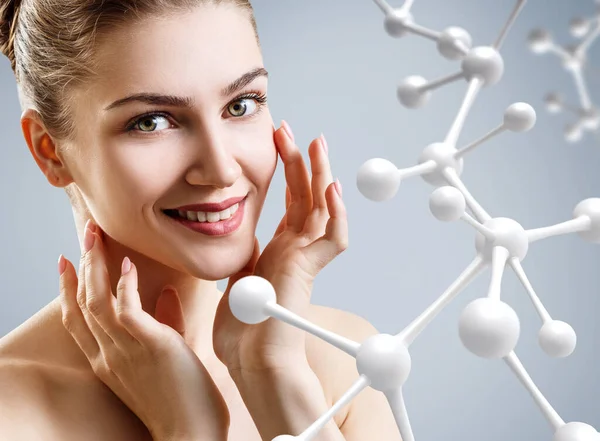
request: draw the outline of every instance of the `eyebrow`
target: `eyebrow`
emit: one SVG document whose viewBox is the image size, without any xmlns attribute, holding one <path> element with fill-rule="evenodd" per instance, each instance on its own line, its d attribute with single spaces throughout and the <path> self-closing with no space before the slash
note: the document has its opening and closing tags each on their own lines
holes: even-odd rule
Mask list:
<svg viewBox="0 0 600 441">
<path fill-rule="evenodd" d="M 171 95 L 167 95 L 152 93 L 137 93 L 115 101 L 103 109 L 106 111 L 111 110 L 132 102 L 140 102 L 153 105 L 161 105 L 179 107 L 191 109 L 195 108 L 195 100 L 191 97 L 187 97 Z M 259 67 L 247 72 L 221 90 L 221 96 L 225 98 L 248 85 L 257 78 L 263 76 L 268 78 L 268 73 L 265 68 Z"/>
</svg>

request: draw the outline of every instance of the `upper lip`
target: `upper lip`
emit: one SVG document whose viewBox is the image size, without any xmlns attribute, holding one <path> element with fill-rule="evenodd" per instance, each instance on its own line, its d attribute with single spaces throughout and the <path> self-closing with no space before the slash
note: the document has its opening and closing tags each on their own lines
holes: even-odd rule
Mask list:
<svg viewBox="0 0 600 441">
<path fill-rule="evenodd" d="M 220 202 L 214 202 L 198 204 L 194 204 L 186 205 L 174 208 L 172 210 L 191 211 L 214 212 L 222 211 L 243 200 L 247 195 L 243 196 L 230 198 Z"/>
</svg>

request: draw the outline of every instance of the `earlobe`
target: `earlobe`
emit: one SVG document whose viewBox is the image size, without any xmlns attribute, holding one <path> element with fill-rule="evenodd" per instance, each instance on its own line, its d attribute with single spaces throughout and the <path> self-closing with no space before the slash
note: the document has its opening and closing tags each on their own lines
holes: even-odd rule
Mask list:
<svg viewBox="0 0 600 441">
<path fill-rule="evenodd" d="M 58 154 L 56 145 L 53 141 L 51 137 L 47 132 L 36 111 L 32 109 L 27 109 L 23 114 L 21 118 L 21 127 L 28 147 L 36 163 L 51 185 L 58 187 L 64 187 L 73 181 L 65 164 Z"/>
</svg>

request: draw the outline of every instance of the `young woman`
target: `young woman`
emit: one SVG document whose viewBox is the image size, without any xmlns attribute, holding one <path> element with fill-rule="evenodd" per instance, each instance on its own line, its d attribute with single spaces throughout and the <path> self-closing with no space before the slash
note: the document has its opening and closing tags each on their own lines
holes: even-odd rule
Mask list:
<svg viewBox="0 0 600 441">
<path fill-rule="evenodd" d="M 71 202 L 83 256 L 77 267 L 61 255 L 59 259 L 60 296 L 0 341 L 0 440 L 59 440 L 254 441 L 299 434 L 334 404 L 357 378 L 355 360 L 321 340 L 274 319 L 254 325 L 245 325 L 232 317 L 227 300 L 232 283 L 249 274 L 261 275 L 274 286 L 279 304 L 325 328 L 359 342 L 378 331 L 354 314 L 309 304 L 315 274 L 347 247 L 347 223 L 340 182 L 333 183 L 323 135 L 309 144 L 311 178 L 288 124 L 275 130 L 266 102 L 267 82 L 252 7 L 247 0 L 0 0 L 0 48 L 9 58 L 19 86 L 24 137 L 36 163 L 52 186 L 64 188 Z M 316 439 L 324 441 L 400 440 L 390 407 L 382 394 L 368 387 L 330 421 Z M 283 162 L 287 184 L 286 213 L 271 241 L 261 252 L 254 233 L 279 156 Z M 217 289 L 216 281 L 230 278 L 224 294 Z"/>
</svg>

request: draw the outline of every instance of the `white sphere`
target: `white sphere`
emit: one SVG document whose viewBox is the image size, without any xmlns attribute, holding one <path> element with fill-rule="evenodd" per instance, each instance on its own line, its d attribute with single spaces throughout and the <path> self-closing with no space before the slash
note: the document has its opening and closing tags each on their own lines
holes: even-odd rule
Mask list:
<svg viewBox="0 0 600 441">
<path fill-rule="evenodd" d="M 505 110 L 504 117 L 504 126 L 509 130 L 515 132 L 525 132 L 531 129 L 535 125 L 536 119 L 536 113 L 532 106 L 523 102 L 518 102 L 511 105 Z"/>
<path fill-rule="evenodd" d="M 256 324 L 267 320 L 270 316 L 265 313 L 265 307 L 270 302 L 276 303 L 277 297 L 273 286 L 269 281 L 259 276 L 252 275 L 241 278 L 231 288 L 229 295 L 229 305 L 233 315 L 242 322 L 248 324 Z"/>
<path fill-rule="evenodd" d="M 357 175 L 357 186 L 362 195 L 373 201 L 379 202 L 388 200 L 394 197 L 398 190 L 401 180 L 400 172 L 396 166 L 391 162 L 385 159 L 379 158 L 374 158 L 365 162 L 359 169 Z"/>
<path fill-rule="evenodd" d="M 579 236 L 586 241 L 593 243 L 600 243 L 600 198 L 588 198 L 577 204 L 573 212 L 573 216 L 576 218 L 580 216 L 589 216 L 591 223 L 589 230 L 577 232 Z"/>
<path fill-rule="evenodd" d="M 546 109 L 551 113 L 557 113 L 561 111 L 563 107 L 563 99 L 559 94 L 550 92 L 544 98 Z"/>
<path fill-rule="evenodd" d="M 274 441 L 296 441 L 300 439 L 294 436 L 290 435 L 283 434 L 285 435 L 279 435 L 271 440 Z"/>
<path fill-rule="evenodd" d="M 504 63 L 500 54 L 495 48 L 487 46 L 481 46 L 472 49 L 463 60 L 462 67 L 463 72 L 468 81 L 475 77 L 479 78 L 483 81 L 484 85 L 492 85 L 498 82 L 502 77 L 504 70 Z"/>
<path fill-rule="evenodd" d="M 583 18 L 577 17 L 579 18 L 574 18 L 570 21 L 569 26 L 569 30 L 572 36 L 577 38 L 581 38 L 586 35 L 589 31 L 591 25 L 589 21 Z"/>
<path fill-rule="evenodd" d="M 414 75 L 406 78 L 402 81 L 397 88 L 397 97 L 401 104 L 408 108 L 416 108 L 424 106 L 431 96 L 431 91 L 424 91 L 419 88 L 427 83 L 427 80 L 423 77 Z"/>
<path fill-rule="evenodd" d="M 553 437 L 552 441 L 598 441 L 599 435 L 595 428 L 590 425 L 580 422 L 569 422 L 556 430 Z"/>
<path fill-rule="evenodd" d="M 593 131 L 597 130 L 600 126 L 600 112 L 595 108 L 591 108 L 583 112 L 582 121 L 583 119 L 583 126 L 587 129 Z"/>
<path fill-rule="evenodd" d="M 483 256 L 486 261 L 491 262 L 493 254 L 493 250 L 497 245 L 507 249 L 510 257 L 517 257 L 520 261 L 526 257 L 529 246 L 529 241 L 525 230 L 518 222 L 509 218 L 500 217 L 490 219 L 484 223 L 484 226 L 493 231 L 495 236 L 495 240 L 490 240 L 481 233 L 477 231 L 475 242 L 477 252 Z"/>
<path fill-rule="evenodd" d="M 545 53 L 551 49 L 553 43 L 551 36 L 549 32 L 543 29 L 536 29 L 531 31 L 528 37 L 528 41 L 530 49 L 535 53 L 541 54 Z"/>
<path fill-rule="evenodd" d="M 398 38 L 403 37 L 408 32 L 406 26 L 407 24 L 411 24 L 413 21 L 412 15 L 408 12 L 402 9 L 395 9 L 385 16 L 384 22 L 384 26 L 385 30 L 390 36 Z"/>
<path fill-rule="evenodd" d="M 442 186 L 433 191 L 430 197 L 429 202 L 430 211 L 437 220 L 444 221 L 455 221 L 461 218 L 465 211 L 466 207 L 466 201 L 463 194 L 456 188 L 452 186 Z"/>
<path fill-rule="evenodd" d="M 565 140 L 570 143 L 574 143 L 580 141 L 583 135 L 583 131 L 578 123 L 570 123 L 565 126 L 564 132 Z"/>
<path fill-rule="evenodd" d="M 457 60 L 464 57 L 463 51 L 457 48 L 457 42 L 459 43 L 468 50 L 470 50 L 472 45 L 472 39 L 469 33 L 464 28 L 454 27 L 449 27 L 442 31 L 437 42 L 437 48 L 441 55 L 446 58 L 452 60 Z"/>
<path fill-rule="evenodd" d="M 432 160 L 438 165 L 434 171 L 421 175 L 422 179 L 435 186 L 447 185 L 447 181 L 442 174 L 443 170 L 448 167 L 454 169 L 459 176 L 462 172 L 464 164 L 464 159 L 462 158 L 456 159 L 454 155 L 458 151 L 453 145 L 441 142 L 437 142 L 429 145 L 424 149 L 418 159 L 419 164 Z"/>
<path fill-rule="evenodd" d="M 396 389 L 402 386 L 408 377 L 411 369 L 411 358 L 407 348 L 399 338 L 388 334 L 379 334 L 370 337 L 363 341 L 356 356 L 357 370 L 360 375 L 366 375 L 371 381 L 370 386 L 379 391 L 383 391 Z"/>
<path fill-rule="evenodd" d="M 511 353 L 517 345 L 520 333 L 520 323 L 516 312 L 507 304 L 502 301 L 485 297 L 474 300 L 464 309 L 459 320 L 459 335 L 464 346 L 471 352 L 479 357 L 493 359 L 503 358 Z"/>
<path fill-rule="evenodd" d="M 540 345 L 546 354 L 552 357 L 560 358 L 569 356 L 574 350 L 576 346 L 576 334 L 573 328 L 568 323 L 558 320 L 552 320 L 546 322 L 541 328 L 538 334 L 538 340 Z"/>
</svg>

